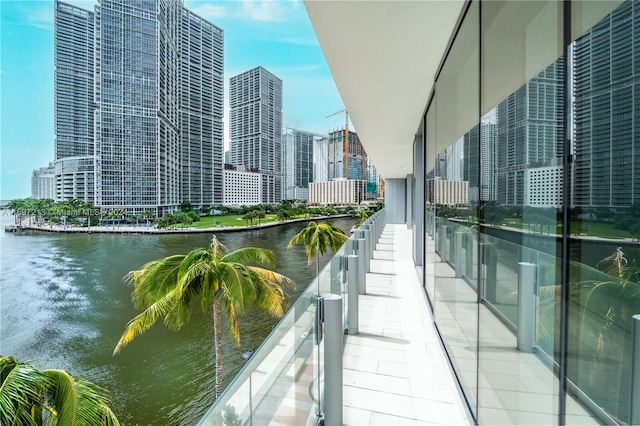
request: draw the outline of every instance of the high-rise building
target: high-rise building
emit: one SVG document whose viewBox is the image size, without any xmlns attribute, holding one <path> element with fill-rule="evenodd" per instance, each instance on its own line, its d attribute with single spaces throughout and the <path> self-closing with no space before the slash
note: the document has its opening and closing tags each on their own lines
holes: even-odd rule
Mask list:
<svg viewBox="0 0 640 426">
<path fill-rule="evenodd" d="M 256 170 L 263 175 L 262 182 L 262 203 L 279 203 L 282 199 L 281 188 L 282 122 L 282 107 L 283 89 L 282 80 L 262 67 L 258 67 L 230 78 L 229 94 L 230 116 L 229 122 L 230 130 L 230 158 L 231 164 Z"/>
<path fill-rule="evenodd" d="M 54 93 L 55 97 L 54 114 L 54 127 L 55 135 L 54 160 L 70 157 L 92 157 L 94 153 L 94 37 L 94 13 L 61 2 L 55 1 L 55 18 Z"/>
<path fill-rule="evenodd" d="M 321 205 L 331 205 L 335 204 L 342 205 L 357 205 L 366 200 L 366 181 L 362 180 L 341 178 L 336 178 L 323 182 L 311 182 L 309 186 L 309 191 L 308 195 L 310 204 Z"/>
<path fill-rule="evenodd" d="M 503 205 L 525 205 L 525 177 L 527 169 L 554 164 L 561 155 L 562 142 L 563 80 L 562 76 L 564 60 L 561 57 L 509 96 L 496 107 L 495 166 L 496 200 Z"/>
<path fill-rule="evenodd" d="M 488 121 L 482 121 L 480 127 L 480 159 L 479 163 L 480 173 L 480 200 L 490 200 L 495 199 L 495 176 L 493 172 L 495 163 L 495 145 L 496 127 L 494 122 Z"/>
<path fill-rule="evenodd" d="M 573 86 L 575 126 L 574 131 L 574 148 L 575 152 L 573 201 L 577 207 L 623 208 L 640 202 L 640 136 L 634 123 L 640 115 L 640 59 L 631 53 L 640 48 L 640 40 L 630 35 L 640 33 L 640 3 L 629 0 L 575 41 L 573 52 Z"/>
<path fill-rule="evenodd" d="M 35 199 L 56 199 L 55 190 L 55 174 L 54 176 L 55 168 L 51 162 L 48 167 L 42 167 L 33 170 L 31 181 L 31 197 Z"/>
<path fill-rule="evenodd" d="M 173 210 L 185 200 L 197 207 L 222 202 L 222 167 L 223 33 L 221 29 L 190 12 L 177 0 L 134 2 L 103 0 L 95 8 L 95 13 L 55 1 L 56 113 L 56 163 L 64 160 L 64 166 L 56 164 L 57 198 L 64 199 L 80 196 L 101 208 L 122 208 L 134 214 L 150 209 L 158 214 Z M 65 168 L 65 178 L 57 172 Z M 84 177 L 73 182 L 69 177 Z"/>
<path fill-rule="evenodd" d="M 316 141 L 314 148 L 314 167 L 313 182 L 321 182 L 328 181 L 329 177 L 329 162 L 328 151 L 329 141 L 328 136 L 324 138 Z"/>
<path fill-rule="evenodd" d="M 190 11 L 183 8 L 181 23 L 181 57 L 180 61 L 181 95 L 182 101 L 180 107 L 181 116 L 182 176 L 182 197 L 195 205 L 208 206 L 222 202 L 223 196 L 223 121 L 223 34 L 222 30 Z"/>
<path fill-rule="evenodd" d="M 309 183 L 314 181 L 314 162 L 315 144 L 323 140 L 326 140 L 327 136 L 296 129 L 287 128 L 283 134 L 282 165 L 282 197 L 287 200 L 298 199 L 306 199 L 297 196 L 304 193 L 303 189 L 308 189 Z"/>
<path fill-rule="evenodd" d="M 362 180 L 366 178 L 366 171 L 367 163 L 366 154 L 357 133 L 350 131 L 348 133 L 348 148 L 345 144 L 345 129 L 340 129 L 329 133 L 328 157 L 328 179 L 342 178 Z M 348 166 L 348 173 L 346 169 Z"/>
</svg>

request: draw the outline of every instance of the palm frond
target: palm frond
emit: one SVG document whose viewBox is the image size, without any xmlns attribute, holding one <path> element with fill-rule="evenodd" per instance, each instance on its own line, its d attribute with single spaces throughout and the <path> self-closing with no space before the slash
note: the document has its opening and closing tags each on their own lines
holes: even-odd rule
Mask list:
<svg viewBox="0 0 640 426">
<path fill-rule="evenodd" d="M 177 305 L 176 296 L 177 290 L 175 289 L 151 305 L 140 314 L 133 318 L 127 325 L 121 337 L 114 350 L 113 355 L 117 354 L 120 350 L 136 337 L 153 326 L 158 319 L 167 315 Z"/>
<path fill-rule="evenodd" d="M 284 315 L 289 305 L 289 296 L 282 288 L 282 287 L 275 283 L 267 280 L 260 287 L 255 304 L 260 308 L 260 309 L 271 315 L 279 318 Z"/>
<path fill-rule="evenodd" d="M 253 271 L 258 275 L 260 279 L 275 283 L 279 285 L 288 287 L 294 289 L 297 287 L 294 281 L 288 277 L 276 272 L 266 269 L 254 266 L 250 266 L 249 269 Z"/>
<path fill-rule="evenodd" d="M 175 294 L 176 306 L 165 317 L 164 323 L 172 330 L 177 330 L 189 320 L 192 310 L 192 301 L 203 293 L 205 285 L 214 273 L 211 263 L 202 261 L 194 258 L 195 263 L 190 264 L 189 268 L 185 268 L 184 273 L 180 274 L 178 282 L 175 288 Z"/>
<path fill-rule="evenodd" d="M 35 424 L 31 412 L 34 407 L 40 411 L 43 401 L 43 393 L 50 383 L 49 379 L 39 370 L 27 363 L 22 363 L 17 361 L 12 357 L 1 357 L 0 364 L 2 367 L 2 383 L 0 387 L 0 419 L 3 419 L 1 424 L 21 424 L 28 425 Z"/>
<path fill-rule="evenodd" d="M 256 298 L 256 294 L 249 270 L 245 265 L 238 263 L 225 262 L 224 264 L 220 264 L 222 274 L 220 281 L 220 289 L 223 293 L 222 295 L 224 305 L 231 304 L 236 308 L 244 311 L 248 305 L 254 302 Z"/>
<path fill-rule="evenodd" d="M 134 306 L 138 309 L 145 309 L 159 299 L 167 294 L 176 285 L 180 268 L 186 255 L 175 255 L 156 260 L 148 263 L 138 270 L 129 272 L 124 278 L 125 283 L 133 284 L 132 301 Z"/>
<path fill-rule="evenodd" d="M 226 311 L 229 323 L 229 331 L 230 335 L 233 339 L 236 345 L 240 345 L 240 331 L 237 316 L 236 310 L 233 304 L 225 304 L 224 306 Z"/>
<path fill-rule="evenodd" d="M 118 420 L 108 406 L 109 402 L 104 395 L 105 391 L 93 383 L 74 376 L 63 370 L 43 370 L 44 374 L 51 379 L 52 384 L 48 389 L 48 399 L 55 413 L 56 424 L 73 426 L 78 425 L 119 425 Z"/>
<path fill-rule="evenodd" d="M 289 242 L 288 247 L 289 248 L 296 244 L 303 244 L 308 258 L 308 264 L 310 264 L 319 252 L 324 255 L 330 247 L 332 251 L 336 252 L 349 237 L 340 229 L 335 227 L 329 223 L 325 222 L 318 224 L 312 221 L 303 229 L 297 234 L 293 236 Z"/>
<path fill-rule="evenodd" d="M 227 254 L 220 259 L 220 262 L 243 263 L 253 263 L 268 267 L 273 267 L 275 264 L 275 255 L 272 250 L 252 247 L 246 247 L 234 251 Z"/>
</svg>

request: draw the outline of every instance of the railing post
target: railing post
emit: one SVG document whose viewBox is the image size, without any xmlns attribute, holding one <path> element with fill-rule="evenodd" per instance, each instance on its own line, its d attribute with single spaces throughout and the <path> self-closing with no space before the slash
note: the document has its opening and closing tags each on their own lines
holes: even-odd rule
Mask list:
<svg viewBox="0 0 640 426">
<path fill-rule="evenodd" d="M 483 261 L 486 266 L 485 282 L 484 291 L 484 296 L 490 303 L 497 303 L 497 256 L 495 244 L 489 243 L 482 243 L 482 257 Z"/>
<path fill-rule="evenodd" d="M 332 294 L 324 295 L 323 307 L 324 311 L 324 358 L 325 386 L 324 397 L 325 401 L 324 408 L 324 424 L 328 426 L 342 426 L 343 422 L 343 373 L 342 369 L 343 337 L 344 335 L 342 317 L 342 296 Z"/>
<path fill-rule="evenodd" d="M 366 241 L 363 239 L 357 239 L 356 242 L 357 247 L 358 265 L 358 294 L 366 294 L 366 283 L 365 260 L 366 255 L 365 250 L 365 245 Z"/>
<path fill-rule="evenodd" d="M 368 257 L 373 260 L 373 253 L 375 249 L 377 241 L 377 238 L 375 234 L 375 230 L 373 226 L 374 225 L 369 225 L 368 228 L 370 232 L 369 233 L 369 238 Z"/>
<path fill-rule="evenodd" d="M 439 227 L 438 232 L 438 243 L 439 253 L 441 260 L 441 262 L 446 262 L 447 260 L 446 246 L 447 236 L 447 227 L 443 225 Z"/>
<path fill-rule="evenodd" d="M 536 273 L 537 265 L 525 262 L 518 262 L 518 287 L 517 320 L 517 349 L 523 352 L 533 352 L 535 325 L 535 295 Z"/>
<path fill-rule="evenodd" d="M 474 269 L 474 258 L 473 254 L 474 250 L 474 234 L 471 232 L 466 232 L 464 237 L 465 257 L 465 275 L 471 279 L 475 277 L 476 272 Z"/>
<path fill-rule="evenodd" d="M 371 260 L 371 256 L 369 255 L 370 251 L 371 243 L 371 233 L 367 228 L 363 230 L 365 242 L 365 272 L 371 272 L 370 261 Z"/>
<path fill-rule="evenodd" d="M 462 278 L 463 262 L 463 241 L 464 233 L 458 230 L 455 234 L 455 248 L 454 252 L 455 256 L 455 278 Z"/>
<path fill-rule="evenodd" d="M 345 256 L 345 262 L 347 269 L 347 286 L 348 300 L 347 323 L 347 331 L 349 335 L 354 335 L 359 334 L 358 328 L 359 324 L 358 290 L 358 277 L 359 273 L 358 266 L 358 256 L 353 255 Z"/>
<path fill-rule="evenodd" d="M 339 258 L 335 256 L 329 260 L 330 266 L 330 285 L 329 292 L 336 294 L 340 294 L 341 290 L 341 276 L 340 272 L 342 264 Z M 318 281 L 318 286 L 320 286 L 320 277 L 317 277 Z M 322 288 L 319 292 L 323 292 Z"/>
</svg>

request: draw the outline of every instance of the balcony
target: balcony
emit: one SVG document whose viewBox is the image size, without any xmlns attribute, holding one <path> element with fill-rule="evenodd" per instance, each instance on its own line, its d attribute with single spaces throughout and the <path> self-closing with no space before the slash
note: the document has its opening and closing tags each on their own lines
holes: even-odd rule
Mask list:
<svg viewBox="0 0 640 426">
<path fill-rule="evenodd" d="M 293 425 L 331 423 L 325 402 L 325 348 L 328 329 L 320 345 L 315 345 L 318 292 L 324 296 L 330 293 L 342 296 L 341 338 L 344 343 L 342 350 L 342 424 L 471 424 L 451 370 L 433 325 L 433 320 L 411 256 L 412 232 L 404 225 L 382 225 L 383 217 L 378 216 L 380 224 L 374 225 L 371 217 L 367 224 L 372 234 L 378 232 L 377 243 L 366 274 L 366 293 L 359 295 L 358 334 L 342 334 L 342 330 L 349 330 L 349 293 L 344 278 L 348 275 L 343 268 L 344 256 L 359 251 L 354 237 L 362 236 L 356 231 L 293 306 L 201 421 L 201 425 L 225 424 L 235 419 L 242 424 L 270 424 Z"/>
</svg>

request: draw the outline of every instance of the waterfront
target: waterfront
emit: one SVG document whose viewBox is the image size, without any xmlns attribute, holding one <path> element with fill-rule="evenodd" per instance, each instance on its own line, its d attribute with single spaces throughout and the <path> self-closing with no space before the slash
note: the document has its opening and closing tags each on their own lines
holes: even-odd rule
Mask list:
<svg viewBox="0 0 640 426">
<path fill-rule="evenodd" d="M 111 353 L 128 320 L 137 314 L 130 302 L 131 288 L 122 283 L 122 277 L 129 271 L 139 267 L 147 261 L 172 254 L 186 253 L 193 248 L 208 245 L 211 234 L 150 235 L 88 234 L 55 234 L 32 232 L 5 235 L 4 226 L 13 222 L 13 217 L 2 216 L 2 233 L 0 239 L 1 270 L 0 287 L 0 354 L 16 356 L 20 360 L 30 360 L 42 368 L 62 368 L 96 383 L 108 389 L 115 410 L 122 424 L 158 425 L 193 424 L 213 402 L 214 364 L 210 318 L 196 308 L 190 322 L 178 332 L 173 332 L 158 324 L 124 349 L 120 355 L 112 357 Z M 245 246 L 265 247 L 275 251 L 278 261 L 275 269 L 293 279 L 298 287 L 292 295 L 292 301 L 312 279 L 315 268 L 308 267 L 303 247 L 286 248 L 287 241 L 307 223 L 297 223 L 259 230 L 218 235 L 219 240 L 231 250 Z M 233 345 L 225 332 L 225 383 L 229 381 L 245 361 L 241 356 L 248 348 L 256 348 L 277 321 L 252 310 L 241 317 L 242 342 L 240 348 Z M 347 231 L 356 220 L 346 218 L 334 220 L 334 224 Z"/>
</svg>

